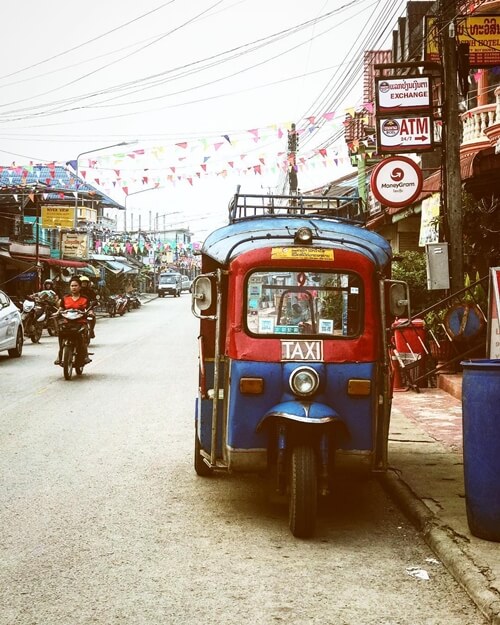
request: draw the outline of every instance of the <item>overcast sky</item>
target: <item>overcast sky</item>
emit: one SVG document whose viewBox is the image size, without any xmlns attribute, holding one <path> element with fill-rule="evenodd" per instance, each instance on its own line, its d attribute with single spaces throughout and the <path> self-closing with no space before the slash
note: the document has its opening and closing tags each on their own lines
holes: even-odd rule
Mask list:
<svg viewBox="0 0 500 625">
<path fill-rule="evenodd" d="M 1 46 L 3 62 L 0 77 L 0 161 L 2 165 L 69 161 L 77 158 L 80 174 L 123 205 L 126 197 L 128 219 L 142 212 L 142 227 L 146 227 L 150 214 L 167 215 L 166 224 L 189 227 L 198 238 L 204 238 L 206 231 L 225 223 L 228 203 L 239 183 L 243 193 L 283 192 L 288 129 L 293 121 L 299 129 L 299 188 L 305 192 L 350 172 L 342 135 L 344 111 L 362 105 L 361 63 L 363 50 L 387 48 L 398 17 L 404 13 L 405 2 L 398 0 L 183 0 L 105 0 L 88 0 L 84 3 L 25 1 L 4 12 Z M 132 144 L 103 150 L 98 148 L 123 142 Z"/>
</svg>

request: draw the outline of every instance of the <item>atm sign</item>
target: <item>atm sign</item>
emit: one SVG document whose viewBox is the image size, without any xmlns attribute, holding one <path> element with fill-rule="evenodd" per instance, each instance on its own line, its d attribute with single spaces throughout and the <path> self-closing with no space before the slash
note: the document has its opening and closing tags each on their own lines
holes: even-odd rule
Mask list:
<svg viewBox="0 0 500 625">
<path fill-rule="evenodd" d="M 433 125 L 431 116 L 419 116 L 417 117 L 394 117 L 380 118 L 377 120 L 378 126 L 378 147 L 380 152 L 385 153 L 398 153 L 406 151 L 416 152 L 429 150 L 433 149 Z"/>
</svg>

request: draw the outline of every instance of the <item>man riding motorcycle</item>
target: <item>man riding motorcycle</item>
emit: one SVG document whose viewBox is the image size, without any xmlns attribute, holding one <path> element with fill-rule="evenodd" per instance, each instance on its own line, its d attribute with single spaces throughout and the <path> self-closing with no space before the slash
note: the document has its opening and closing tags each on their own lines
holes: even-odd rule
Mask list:
<svg viewBox="0 0 500 625">
<path fill-rule="evenodd" d="M 31 295 L 31 297 L 36 298 L 42 302 L 46 302 L 53 306 L 57 306 L 59 299 L 54 289 L 54 285 L 52 279 L 46 279 L 43 284 L 43 288 L 42 290 Z"/>
</svg>

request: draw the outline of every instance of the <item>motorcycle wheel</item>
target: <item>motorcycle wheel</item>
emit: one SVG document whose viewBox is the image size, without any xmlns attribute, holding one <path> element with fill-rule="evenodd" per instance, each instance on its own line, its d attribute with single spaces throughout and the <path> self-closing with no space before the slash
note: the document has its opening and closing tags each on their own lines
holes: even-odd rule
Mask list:
<svg viewBox="0 0 500 625">
<path fill-rule="evenodd" d="M 47 329 L 49 336 L 57 336 L 57 332 L 52 325 L 49 325 L 47 328 Z"/>
<path fill-rule="evenodd" d="M 67 380 L 71 380 L 72 376 L 73 368 L 73 357 L 74 347 L 70 344 L 66 344 L 63 349 L 63 366 L 64 378 Z"/>
<path fill-rule="evenodd" d="M 293 449 L 290 460 L 289 487 L 289 527 L 294 537 L 305 538 L 311 537 L 314 533 L 316 523 L 317 503 L 317 468 L 314 450 L 311 446 L 298 446 Z"/>
<path fill-rule="evenodd" d="M 43 325 L 40 323 L 36 323 L 34 326 L 33 332 L 30 337 L 31 341 L 34 343 L 39 343 L 40 340 L 42 335 L 43 329 Z"/>
</svg>

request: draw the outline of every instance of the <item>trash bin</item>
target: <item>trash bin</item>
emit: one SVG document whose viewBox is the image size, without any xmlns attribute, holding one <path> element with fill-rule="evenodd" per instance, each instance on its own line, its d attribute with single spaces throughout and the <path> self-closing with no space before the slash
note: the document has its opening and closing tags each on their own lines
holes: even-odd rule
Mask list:
<svg viewBox="0 0 500 625">
<path fill-rule="evenodd" d="M 491 360 L 485 359 L 472 359 L 461 363 L 463 370 L 462 395 L 464 475 L 466 509 L 469 528 L 473 535 L 488 540 L 500 542 L 500 359 Z"/>
<path fill-rule="evenodd" d="M 395 348 L 401 354 L 409 353 L 412 361 L 418 360 L 418 365 L 412 373 L 412 379 L 419 378 L 426 375 L 426 351 L 424 346 L 426 341 L 426 335 L 425 324 L 423 319 L 412 319 L 409 325 L 407 319 L 398 319 L 392 325 L 394 336 Z M 422 388 L 427 386 L 427 380 L 424 378 L 418 382 L 418 386 Z M 420 355 L 419 358 L 414 358 L 411 354 Z"/>
</svg>

